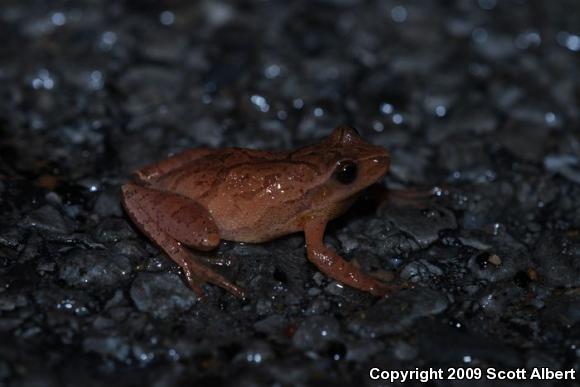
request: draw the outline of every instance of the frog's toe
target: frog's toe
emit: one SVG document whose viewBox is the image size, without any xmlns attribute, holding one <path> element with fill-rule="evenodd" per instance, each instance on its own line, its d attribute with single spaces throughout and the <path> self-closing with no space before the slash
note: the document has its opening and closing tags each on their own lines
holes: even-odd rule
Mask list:
<svg viewBox="0 0 580 387">
<path fill-rule="evenodd" d="M 246 294 L 244 290 L 241 288 L 229 282 L 227 282 L 227 286 L 223 286 L 224 288 L 237 298 L 244 299 L 246 298 Z"/>
<path fill-rule="evenodd" d="M 417 286 L 413 283 L 408 281 L 405 281 L 401 286 L 402 289 L 413 289 Z"/>
<path fill-rule="evenodd" d="M 205 298 L 205 293 L 202 288 L 204 284 L 209 283 L 216 285 L 226 290 L 237 298 L 245 298 L 245 292 L 239 287 L 226 279 L 226 278 L 197 261 L 198 260 L 194 257 L 187 260 L 187 264 L 181 266 L 184 270 L 185 276 L 191 289 L 201 298 Z"/>
<path fill-rule="evenodd" d="M 375 281 L 368 290 L 368 292 L 376 296 L 383 297 L 387 297 L 393 294 L 398 292 L 407 287 L 399 285 L 392 285 L 384 283 L 379 281 Z"/>
<path fill-rule="evenodd" d="M 194 280 L 190 277 L 186 275 L 186 278 L 189 286 L 201 300 L 205 299 L 205 293 L 202 287 L 204 283 L 197 280 Z"/>
<path fill-rule="evenodd" d="M 238 298 L 243 299 L 246 297 L 244 290 L 240 287 L 220 276 L 222 278 L 218 280 L 210 280 L 213 284 L 223 288 L 233 295 Z"/>
<path fill-rule="evenodd" d="M 196 294 L 200 299 L 204 300 L 206 295 L 203 289 L 203 285 L 209 282 L 222 288 L 226 290 L 233 295 L 238 298 L 242 299 L 246 297 L 244 290 L 238 286 L 228 281 L 224 278 L 216 274 L 216 275 L 209 278 L 202 279 L 190 274 L 188 276 L 187 272 L 185 276 L 189 286 Z"/>
</svg>

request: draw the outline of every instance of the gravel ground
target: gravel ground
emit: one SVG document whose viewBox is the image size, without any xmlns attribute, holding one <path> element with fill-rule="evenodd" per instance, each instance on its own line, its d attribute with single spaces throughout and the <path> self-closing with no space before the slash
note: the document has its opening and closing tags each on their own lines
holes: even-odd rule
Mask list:
<svg viewBox="0 0 580 387">
<path fill-rule="evenodd" d="M 575 0 L 549 2 L 537 0 L 363 1 L 351 0 L 279 1 L 27 1 L 7 0 L 0 10 L 0 218 L 0 385 L 23 386 L 150 386 L 377 385 L 368 376 L 369 368 L 398 369 L 465 367 L 580 369 L 580 135 L 580 3 Z M 367 140 L 392 151 L 393 168 L 382 184 L 392 189 L 444 187 L 442 195 L 419 208 L 385 206 L 377 210 L 365 199 L 328 229 L 326 243 L 364 267 L 396 272 L 416 286 L 384 301 L 337 284 L 319 273 L 305 258 L 303 235 L 293 235 L 265 244 L 251 245 L 223 242 L 217 253 L 221 273 L 246 288 L 250 297 L 241 302 L 217 287 L 207 286 L 208 302 L 200 302 L 183 283 L 178 268 L 132 227 L 120 206 L 119 188 L 135 168 L 185 148 L 201 146 L 287 149 L 316 141 L 344 122 L 356 126 Z"/>
</svg>

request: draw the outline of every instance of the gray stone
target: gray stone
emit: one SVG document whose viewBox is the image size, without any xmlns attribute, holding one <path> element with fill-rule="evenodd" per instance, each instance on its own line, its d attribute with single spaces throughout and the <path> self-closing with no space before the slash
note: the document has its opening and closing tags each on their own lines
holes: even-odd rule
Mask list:
<svg viewBox="0 0 580 387">
<path fill-rule="evenodd" d="M 379 301 L 363 313 L 353 317 L 348 324 L 349 330 L 363 337 L 378 337 L 383 335 L 401 332 L 408 328 L 421 318 L 436 315 L 446 310 L 449 303 L 448 298 L 442 293 L 425 288 L 417 288 L 410 290 L 402 291 L 387 299 L 383 299 Z"/>
<path fill-rule="evenodd" d="M 132 271 L 131 263 L 127 257 L 120 255 L 109 255 L 106 251 L 98 250 L 85 250 L 78 248 L 74 248 L 57 259 L 59 278 L 63 280 L 67 285 L 81 288 L 106 289 L 113 289 L 118 286 L 121 282 L 129 278 Z"/>
<path fill-rule="evenodd" d="M 61 234 L 65 234 L 71 232 L 71 227 L 70 222 L 66 220 L 60 213 L 60 212 L 50 205 L 46 205 L 29 213 L 22 221 L 20 225 L 26 228 L 37 230 L 43 232 L 48 232 Z"/>
<path fill-rule="evenodd" d="M 303 350 L 320 350 L 329 342 L 340 338 L 340 326 L 337 320 L 330 316 L 309 316 L 302 321 L 294 334 L 292 339 L 294 346 Z"/>
<path fill-rule="evenodd" d="M 134 280 L 130 290 L 131 297 L 136 306 L 140 311 L 149 313 L 157 318 L 164 319 L 172 317 L 175 318 L 180 314 L 190 309 L 197 301 L 197 297 L 193 291 L 185 286 L 182 279 L 177 275 L 172 273 L 164 273 L 156 274 L 143 272 L 139 274 Z"/>
<path fill-rule="evenodd" d="M 580 286 L 580 242 L 576 239 L 571 239 L 555 235 L 551 235 L 547 234 L 542 236 L 535 249 L 533 261 L 538 272 L 547 285 L 551 286 L 566 287 L 576 287 Z"/>
</svg>

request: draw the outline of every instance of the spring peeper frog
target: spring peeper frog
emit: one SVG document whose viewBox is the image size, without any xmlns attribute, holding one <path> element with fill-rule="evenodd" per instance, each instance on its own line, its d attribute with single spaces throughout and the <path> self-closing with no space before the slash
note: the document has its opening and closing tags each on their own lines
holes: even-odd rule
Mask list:
<svg viewBox="0 0 580 387">
<path fill-rule="evenodd" d="M 202 263 L 186 246 L 206 252 L 217 247 L 221 239 L 240 242 L 257 243 L 300 231 L 305 233 L 307 258 L 328 276 L 346 285 L 380 296 L 393 292 L 396 287 L 384 283 L 355 266 L 324 245 L 323 238 L 327 223 L 347 210 L 362 190 L 382 178 L 388 170 L 390 161 L 389 153 L 381 147 L 372 145 L 362 140 L 357 131 L 348 127 L 339 127 L 320 143 L 295 150 L 274 152 L 236 148 L 216 149 L 191 149 L 136 171 L 136 181 L 122 185 L 122 200 L 127 213 L 140 230 L 181 267 L 191 288 L 199 295 L 203 295 L 202 285 L 208 282 L 224 288 L 238 297 L 244 296 L 242 290 Z"/>
</svg>

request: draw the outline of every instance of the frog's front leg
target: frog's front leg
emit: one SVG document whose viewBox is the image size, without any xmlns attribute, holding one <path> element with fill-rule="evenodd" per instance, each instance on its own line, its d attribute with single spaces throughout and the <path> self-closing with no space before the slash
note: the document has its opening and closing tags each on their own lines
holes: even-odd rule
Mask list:
<svg viewBox="0 0 580 387">
<path fill-rule="evenodd" d="M 323 241 L 324 233 L 327 222 L 326 220 L 311 219 L 305 223 L 304 228 L 308 258 L 312 262 L 324 273 L 330 277 L 342 283 L 357 289 L 365 291 L 377 296 L 383 296 L 396 291 L 400 290 L 400 287 L 392 285 L 387 285 L 376 278 L 363 272 L 353 264 L 345 260 L 335 252 L 325 246 Z"/>
<path fill-rule="evenodd" d="M 157 190 L 131 183 L 122 186 L 123 198 L 123 204 L 128 214 L 141 231 L 153 241 L 173 260 L 181 267 L 191 288 L 201 297 L 203 293 L 202 286 L 206 281 L 222 287 L 239 298 L 245 295 L 242 290 L 194 258 L 191 254 L 183 245 L 187 245 L 199 250 L 208 251 L 218 246 L 220 240 L 219 231 L 208 211 L 203 207 L 194 201 L 181 195 Z"/>
</svg>

